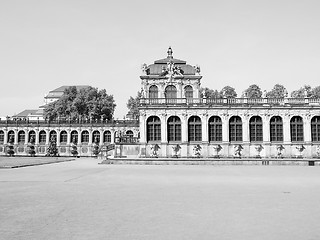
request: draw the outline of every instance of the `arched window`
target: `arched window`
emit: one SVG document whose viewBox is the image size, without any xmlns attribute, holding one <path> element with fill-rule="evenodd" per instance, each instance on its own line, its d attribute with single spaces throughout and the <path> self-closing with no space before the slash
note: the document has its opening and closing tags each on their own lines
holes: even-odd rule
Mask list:
<svg viewBox="0 0 320 240">
<path fill-rule="evenodd" d="M 96 130 L 94 132 L 93 130 L 92 137 L 93 142 L 98 142 L 99 144 L 100 140 L 100 132 Z"/>
<path fill-rule="evenodd" d="M 13 130 L 10 130 L 8 133 L 8 140 L 7 138 L 8 143 L 11 143 L 9 142 L 14 143 L 15 139 L 15 134 Z"/>
<path fill-rule="evenodd" d="M 158 98 L 158 87 L 156 85 L 152 85 L 151 87 L 150 85 L 149 92 L 149 98 L 153 99 Z"/>
<path fill-rule="evenodd" d="M 262 120 L 260 116 L 255 116 L 251 117 L 249 122 L 250 128 L 249 127 L 250 133 L 250 142 L 262 142 L 263 140 L 263 125 Z"/>
<path fill-rule="evenodd" d="M 43 130 L 42 129 L 39 133 L 39 144 L 45 144 L 46 142 L 46 132 Z"/>
<path fill-rule="evenodd" d="M 304 141 L 303 122 L 303 121 L 302 117 L 298 116 L 293 116 L 290 121 L 290 125 L 291 141 L 294 142 L 299 142 Z"/>
<path fill-rule="evenodd" d="M 161 122 L 158 116 L 152 116 L 147 119 L 147 142 L 152 141 L 161 141 Z"/>
<path fill-rule="evenodd" d="M 0 130 L 0 143 L 4 143 L 4 131 Z"/>
<path fill-rule="evenodd" d="M 188 100 L 192 100 L 193 98 L 193 90 L 192 86 L 189 85 L 184 88 L 185 92 L 185 98 Z"/>
<path fill-rule="evenodd" d="M 213 116 L 209 118 L 208 127 L 209 138 L 209 142 L 221 142 L 222 140 L 222 122 L 220 117 L 216 116 Z"/>
<path fill-rule="evenodd" d="M 24 144 L 25 142 L 25 131 L 22 131 L 22 130 L 18 132 L 18 143 L 20 144 Z"/>
<path fill-rule="evenodd" d="M 71 141 L 72 143 L 76 143 L 77 145 L 78 141 L 78 132 L 75 130 L 74 129 L 71 133 Z"/>
<path fill-rule="evenodd" d="M 132 138 L 133 138 L 133 132 L 131 130 L 127 130 L 126 133 L 127 137 Z"/>
<path fill-rule="evenodd" d="M 67 132 L 64 130 L 60 132 L 60 143 L 66 144 L 67 142 Z"/>
<path fill-rule="evenodd" d="M 57 141 L 57 135 L 56 131 L 52 130 L 53 131 L 50 131 L 49 138 L 50 142 L 53 138 L 55 140 L 53 141 Z"/>
<path fill-rule="evenodd" d="M 242 141 L 242 121 L 240 117 L 238 116 L 234 116 L 230 118 L 229 123 L 229 141 Z"/>
<path fill-rule="evenodd" d="M 270 121 L 270 141 L 273 142 L 282 142 L 283 140 L 283 122 L 281 117 L 279 116 L 273 116 Z"/>
<path fill-rule="evenodd" d="M 311 119 L 311 132 L 312 142 L 320 142 L 320 116 L 316 116 Z"/>
<path fill-rule="evenodd" d="M 89 132 L 87 130 L 83 130 L 85 131 L 82 131 L 81 136 L 81 143 L 89 143 Z"/>
<path fill-rule="evenodd" d="M 181 141 L 181 121 L 179 117 L 175 116 L 170 116 L 167 122 L 167 133 L 168 141 Z"/>
<path fill-rule="evenodd" d="M 103 137 L 103 142 L 106 143 L 111 143 L 111 132 L 108 130 L 104 132 Z"/>
<path fill-rule="evenodd" d="M 191 116 L 188 121 L 188 140 L 189 142 L 196 141 L 202 141 L 202 130 L 201 121 L 200 117 L 196 116 Z"/>
<path fill-rule="evenodd" d="M 166 102 L 169 103 L 176 103 L 177 93 L 176 87 L 172 85 L 170 85 L 165 88 L 165 94 Z"/>
<path fill-rule="evenodd" d="M 35 143 L 36 138 L 36 134 L 35 131 L 31 130 L 30 132 L 29 130 L 28 137 L 28 142 L 31 142 Z"/>
</svg>

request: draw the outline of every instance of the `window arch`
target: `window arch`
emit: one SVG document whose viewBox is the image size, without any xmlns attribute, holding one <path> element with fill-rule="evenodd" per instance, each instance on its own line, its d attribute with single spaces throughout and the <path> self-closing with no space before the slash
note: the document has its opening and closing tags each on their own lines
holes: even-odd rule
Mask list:
<svg viewBox="0 0 320 240">
<path fill-rule="evenodd" d="M 196 116 L 191 116 L 188 121 L 188 141 L 202 141 L 202 130 L 201 121 L 200 117 Z"/>
<path fill-rule="evenodd" d="M 60 143 L 66 144 L 67 142 L 67 132 L 64 130 L 60 132 Z"/>
<path fill-rule="evenodd" d="M 234 116 L 230 118 L 229 123 L 229 141 L 242 141 L 242 121 L 240 117 L 238 116 Z"/>
<path fill-rule="evenodd" d="M 28 142 L 33 142 L 31 141 L 35 142 L 36 138 L 36 134 L 34 130 L 30 130 L 32 131 L 29 131 L 28 136 Z"/>
<path fill-rule="evenodd" d="M 46 132 L 43 130 L 42 129 L 39 133 L 39 144 L 45 144 L 46 142 Z"/>
<path fill-rule="evenodd" d="M 94 142 L 98 142 L 99 144 L 100 140 L 100 132 L 98 130 L 94 130 L 96 131 L 93 131 L 92 136 L 92 141 Z"/>
<path fill-rule="evenodd" d="M 25 142 L 25 131 L 22 130 L 18 132 L 18 143 L 20 144 L 24 144 Z"/>
<path fill-rule="evenodd" d="M 71 131 L 71 141 L 72 143 L 76 143 L 77 145 L 78 141 L 78 132 L 76 130 L 72 130 L 74 131 Z"/>
<path fill-rule="evenodd" d="M 283 140 L 283 122 L 281 117 L 279 116 L 273 116 L 270 120 L 270 141 L 273 142 L 282 142 Z"/>
<path fill-rule="evenodd" d="M 111 143 L 111 132 L 109 130 L 105 130 L 107 131 L 104 131 L 103 138 L 103 142 L 106 143 Z"/>
<path fill-rule="evenodd" d="M 4 131 L 0 130 L 0 143 L 4 143 Z"/>
<path fill-rule="evenodd" d="M 165 96 L 167 103 L 174 103 L 176 102 L 177 94 L 177 90 L 175 86 L 171 85 L 170 85 L 166 87 L 165 90 Z"/>
<path fill-rule="evenodd" d="M 262 142 L 263 140 L 263 127 L 262 118 L 259 116 L 254 116 L 250 118 L 249 122 L 250 128 L 249 127 L 250 133 L 250 142 Z"/>
<path fill-rule="evenodd" d="M 147 142 L 152 141 L 161 141 L 161 122 L 158 116 L 152 116 L 147 119 Z"/>
<path fill-rule="evenodd" d="M 13 130 L 10 130 L 8 133 L 8 140 L 7 138 L 8 143 L 12 142 L 13 144 L 15 140 L 15 134 Z"/>
<path fill-rule="evenodd" d="M 312 142 L 320 142 L 320 116 L 316 116 L 311 119 L 311 134 Z"/>
<path fill-rule="evenodd" d="M 133 138 L 133 131 L 131 130 L 127 130 L 126 133 L 127 137 L 132 138 Z"/>
<path fill-rule="evenodd" d="M 170 116 L 167 122 L 167 133 L 168 141 L 181 141 L 181 121 L 179 117 L 175 116 Z"/>
<path fill-rule="evenodd" d="M 152 85 L 151 87 L 150 85 L 149 92 L 149 98 L 156 99 L 154 98 L 158 98 L 158 87 L 156 85 Z"/>
<path fill-rule="evenodd" d="M 304 140 L 303 121 L 302 117 L 298 116 L 293 116 L 290 121 L 290 125 L 291 141 L 294 142 L 300 142 Z"/>
<path fill-rule="evenodd" d="M 50 131 L 49 138 L 50 142 L 53 138 L 55 140 L 53 141 L 57 141 L 57 135 L 56 131 L 52 130 L 53 131 Z"/>
<path fill-rule="evenodd" d="M 193 90 L 192 86 L 188 85 L 184 88 L 185 93 L 185 97 L 187 100 L 192 99 L 193 99 Z"/>
<path fill-rule="evenodd" d="M 81 143 L 89 143 L 89 132 L 87 130 L 83 130 L 85 131 L 82 131 L 81 136 Z"/>
<path fill-rule="evenodd" d="M 222 140 L 222 122 L 220 117 L 217 116 L 213 116 L 209 118 L 208 124 L 208 128 L 209 142 L 221 142 Z"/>
</svg>

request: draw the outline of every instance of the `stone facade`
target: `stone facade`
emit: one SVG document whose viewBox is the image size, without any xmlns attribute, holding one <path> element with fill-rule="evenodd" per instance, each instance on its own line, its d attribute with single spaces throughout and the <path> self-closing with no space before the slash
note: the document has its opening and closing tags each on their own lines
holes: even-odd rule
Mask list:
<svg viewBox="0 0 320 240">
<path fill-rule="evenodd" d="M 240 98 L 230 99 L 222 98 L 212 99 L 200 98 L 200 70 L 198 66 L 192 67 L 185 62 L 172 58 L 172 50 L 169 49 L 167 58 L 156 61 L 150 65 L 144 65 L 141 81 L 144 97 L 141 101 L 140 112 L 140 133 L 141 157 L 155 156 L 154 146 L 158 146 L 156 156 L 161 157 L 169 157 L 176 156 L 180 157 L 229 158 L 251 157 L 272 158 L 306 158 L 318 157 L 320 147 L 320 124 L 320 100 L 307 98 L 295 99 L 291 98 L 277 99 L 260 98 L 256 99 Z M 172 63 L 176 69 L 186 69 L 185 73 L 177 74 L 169 69 Z M 173 86 L 169 94 L 167 90 L 168 86 Z M 188 87 L 189 94 L 185 88 Z M 180 148 L 178 153 L 176 147 Z"/>
</svg>

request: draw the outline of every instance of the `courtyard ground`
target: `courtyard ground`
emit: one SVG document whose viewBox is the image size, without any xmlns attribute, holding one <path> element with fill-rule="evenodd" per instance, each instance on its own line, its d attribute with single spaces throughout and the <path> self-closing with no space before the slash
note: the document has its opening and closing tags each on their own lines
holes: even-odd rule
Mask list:
<svg viewBox="0 0 320 240">
<path fill-rule="evenodd" d="M 147 165 L 98 165 L 101 160 L 80 158 L 73 161 L 30 167 L 7 169 L 0 169 L 0 239 L 8 240 L 15 239 L 109 239 L 131 240 L 184 239 L 236 239 L 283 240 L 320 239 L 320 167 L 294 166 L 235 166 Z"/>
</svg>

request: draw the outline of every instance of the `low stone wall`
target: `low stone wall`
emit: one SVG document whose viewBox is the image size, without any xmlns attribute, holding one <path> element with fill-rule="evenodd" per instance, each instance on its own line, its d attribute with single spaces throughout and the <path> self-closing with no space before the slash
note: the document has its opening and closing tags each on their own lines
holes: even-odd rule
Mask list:
<svg viewBox="0 0 320 240">
<path fill-rule="evenodd" d="M 282 165 L 286 165 L 309 166 L 320 166 L 320 159 L 250 159 L 246 158 L 242 159 L 233 159 L 229 158 L 223 159 L 218 159 L 198 158 L 200 159 L 192 158 L 148 158 L 111 158 L 102 162 L 108 164 L 125 164 L 148 165 L 267 165 L 276 165 L 274 166 Z"/>
</svg>

